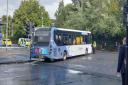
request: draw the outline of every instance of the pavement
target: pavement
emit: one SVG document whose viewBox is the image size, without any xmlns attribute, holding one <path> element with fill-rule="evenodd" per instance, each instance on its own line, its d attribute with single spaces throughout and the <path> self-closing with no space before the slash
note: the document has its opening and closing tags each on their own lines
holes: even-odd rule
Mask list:
<svg viewBox="0 0 128 85">
<path fill-rule="evenodd" d="M 48 63 L 50 62 L 43 62 L 35 61 L 26 63 L 14 64 L 1 64 L 0 67 L 0 85 L 121 85 L 121 78 L 117 77 L 116 78 L 116 74 L 117 62 L 118 54 L 119 53 L 115 52 L 97 51 L 96 54 L 87 55 L 85 56 L 81 56 L 69 59 L 65 61 L 59 61 Z M 17 55 L 15 55 L 15 57 L 19 56 L 19 54 Z M 20 55 L 22 57 L 26 55 Z M 25 58 L 24 58 L 25 60 L 27 59 Z"/>
<path fill-rule="evenodd" d="M 29 48 L 19 47 L 8 47 L 7 49 L 4 47 L 0 47 L 0 64 L 5 64 L 18 63 L 22 63 L 30 61 L 29 50 Z"/>
</svg>

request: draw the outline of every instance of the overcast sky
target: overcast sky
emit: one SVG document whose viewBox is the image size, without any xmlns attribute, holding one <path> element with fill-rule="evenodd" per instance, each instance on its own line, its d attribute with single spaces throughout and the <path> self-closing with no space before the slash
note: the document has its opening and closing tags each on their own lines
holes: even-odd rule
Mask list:
<svg viewBox="0 0 128 85">
<path fill-rule="evenodd" d="M 40 4 L 43 5 L 48 12 L 50 16 L 50 18 L 55 19 L 55 18 L 54 14 L 58 7 L 59 1 L 61 0 L 39 0 Z M 8 0 L 9 2 L 9 15 L 11 15 L 12 17 L 14 10 L 15 12 L 15 8 L 16 10 L 19 6 L 22 0 Z M 7 6 L 6 3 L 7 0 L 0 0 L 0 17 L 3 15 L 7 14 L 6 13 Z M 64 0 L 65 5 L 72 2 L 71 1 L 71 0 Z"/>
</svg>

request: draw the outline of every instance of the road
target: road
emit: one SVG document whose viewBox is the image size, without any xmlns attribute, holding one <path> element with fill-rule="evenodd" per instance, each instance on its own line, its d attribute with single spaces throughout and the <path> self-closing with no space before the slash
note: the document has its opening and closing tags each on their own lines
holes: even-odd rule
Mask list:
<svg viewBox="0 0 128 85">
<path fill-rule="evenodd" d="M 16 64 L 0 65 L 0 85 L 121 85 L 121 81 L 119 77 L 118 79 L 116 76 L 117 56 L 117 53 L 115 52 L 107 52 L 99 51 L 95 54 L 91 54 L 91 55 L 76 57 L 65 61 L 61 61 L 51 62 L 53 63 L 35 61 L 30 63 Z"/>
</svg>

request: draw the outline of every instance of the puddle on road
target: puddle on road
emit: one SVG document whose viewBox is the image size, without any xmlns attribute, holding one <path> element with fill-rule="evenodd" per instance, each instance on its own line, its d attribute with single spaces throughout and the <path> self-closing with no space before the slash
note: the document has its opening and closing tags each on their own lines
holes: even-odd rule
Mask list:
<svg viewBox="0 0 128 85">
<path fill-rule="evenodd" d="M 88 60 L 92 60 L 92 57 L 88 57 Z"/>
<path fill-rule="evenodd" d="M 68 69 L 68 72 L 74 74 L 80 74 L 84 72 L 74 70 Z"/>
</svg>

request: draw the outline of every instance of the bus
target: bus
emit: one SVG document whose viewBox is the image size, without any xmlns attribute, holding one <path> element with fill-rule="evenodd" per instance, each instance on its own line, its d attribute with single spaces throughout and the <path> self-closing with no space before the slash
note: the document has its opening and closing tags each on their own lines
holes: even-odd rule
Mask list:
<svg viewBox="0 0 128 85">
<path fill-rule="evenodd" d="M 69 57 L 71 57 L 81 55 L 88 54 L 92 53 L 92 48 L 91 39 L 92 41 L 91 32 L 89 31 L 85 31 L 69 29 L 60 28 L 52 27 L 47 28 L 39 27 L 37 28 L 35 28 L 33 43 L 31 47 L 31 56 L 32 60 L 34 58 L 43 58 L 47 60 L 48 58 L 51 61 L 53 61 L 57 59 L 61 59 L 65 60 Z"/>
</svg>

